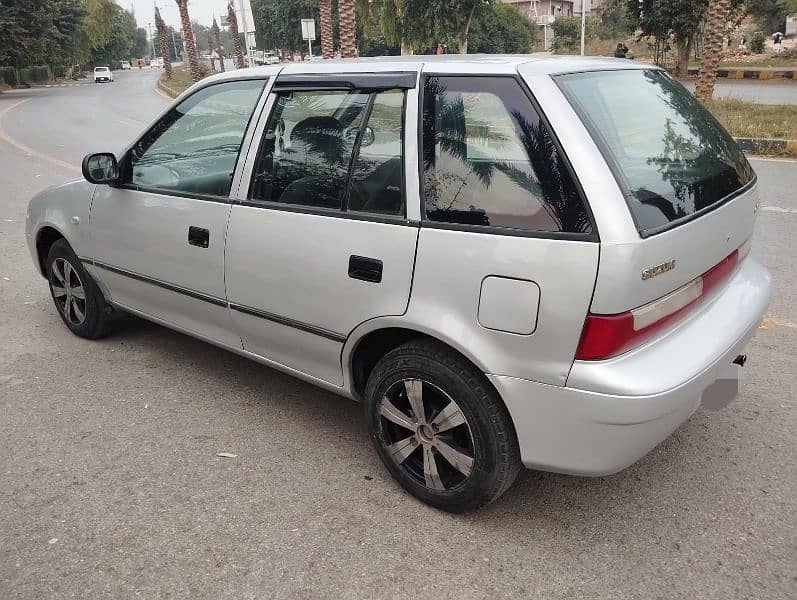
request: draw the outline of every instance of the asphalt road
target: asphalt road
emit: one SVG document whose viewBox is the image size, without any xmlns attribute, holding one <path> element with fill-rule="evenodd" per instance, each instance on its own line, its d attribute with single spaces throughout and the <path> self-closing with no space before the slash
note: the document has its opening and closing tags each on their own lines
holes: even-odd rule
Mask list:
<svg viewBox="0 0 797 600">
<path fill-rule="evenodd" d="M 776 105 L 783 104 L 797 104 L 797 81 L 779 80 L 758 81 L 750 80 L 737 80 L 717 79 L 714 92 L 714 98 L 733 98 L 755 103 Z M 693 91 L 696 83 L 694 79 L 682 81 L 687 88 Z"/>
<path fill-rule="evenodd" d="M 501 500 L 481 512 L 454 517 L 424 506 L 403 492 L 388 476 L 368 442 L 356 405 L 279 373 L 167 329 L 133 319 L 112 337 L 95 343 L 72 336 L 61 323 L 24 244 L 24 209 L 32 193 L 74 176 L 83 152 L 122 147 L 166 102 L 151 90 L 153 73 L 121 73 L 115 85 L 57 88 L 0 94 L 0 484 L 0 598 L 490 598 L 791 599 L 797 595 L 797 451 L 797 322 L 795 245 L 797 226 L 797 162 L 755 160 L 763 198 L 752 252 L 771 269 L 776 287 L 768 318 L 750 346 L 739 400 L 721 412 L 701 411 L 643 460 L 616 476 L 581 478 L 527 471 Z M 237 458 L 217 458 L 219 451 L 237 454 Z"/>
</svg>

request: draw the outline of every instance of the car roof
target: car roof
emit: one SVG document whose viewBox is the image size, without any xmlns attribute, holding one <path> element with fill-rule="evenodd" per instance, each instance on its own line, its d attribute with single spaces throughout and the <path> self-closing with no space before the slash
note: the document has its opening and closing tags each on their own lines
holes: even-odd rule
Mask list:
<svg viewBox="0 0 797 600">
<path fill-rule="evenodd" d="M 350 73 L 403 71 L 420 71 L 434 73 L 469 74 L 514 74 L 518 72 L 540 74 L 552 74 L 598 70 L 658 68 L 652 65 L 631 60 L 602 57 L 558 56 L 546 53 L 519 55 L 493 55 L 467 54 L 386 56 L 350 59 L 333 59 L 287 63 L 279 65 L 254 67 L 243 70 L 235 70 L 217 74 L 208 79 L 214 82 L 225 79 L 250 78 L 272 76 L 278 72 L 282 75 L 301 74 Z"/>
</svg>

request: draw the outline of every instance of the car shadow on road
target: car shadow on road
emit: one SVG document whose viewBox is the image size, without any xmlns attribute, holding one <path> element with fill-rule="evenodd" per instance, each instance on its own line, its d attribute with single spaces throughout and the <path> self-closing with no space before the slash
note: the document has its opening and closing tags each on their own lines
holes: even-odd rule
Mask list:
<svg viewBox="0 0 797 600">
<path fill-rule="evenodd" d="M 256 411 L 262 420 L 279 429 L 303 432 L 313 443 L 308 460 L 314 457 L 326 468 L 324 453 L 334 451 L 347 458 L 350 464 L 340 466 L 341 474 L 348 468 L 366 473 L 369 484 L 391 488 L 386 493 L 401 498 L 400 503 L 421 504 L 400 489 L 379 463 L 362 422 L 359 405 L 283 373 L 202 341 L 137 318 L 125 317 L 107 342 L 149 348 L 165 368 L 180 370 L 180 363 L 190 363 L 191 378 L 232 389 L 239 402 L 222 401 L 212 394 L 186 399 L 193 403 L 226 403 L 216 412 L 233 424 L 242 416 L 236 413 L 237 407 L 245 406 Z M 477 528 L 504 529 L 511 536 L 520 523 L 536 528 L 582 528 L 586 531 L 607 519 L 625 520 L 628 510 L 645 513 L 653 518 L 664 500 L 685 506 L 693 502 L 696 493 L 694 487 L 701 486 L 699 495 L 704 498 L 714 491 L 703 488 L 718 486 L 705 471 L 706 463 L 699 460 L 687 468 L 690 457 L 701 452 L 696 442 L 705 441 L 705 420 L 698 412 L 694 417 L 639 462 L 618 474 L 606 477 L 581 477 L 534 471 L 522 470 L 514 486 L 500 499 L 482 511 L 453 517 Z M 421 505 L 422 510 L 438 511 Z M 324 449 L 325 443 L 336 446 Z"/>
</svg>

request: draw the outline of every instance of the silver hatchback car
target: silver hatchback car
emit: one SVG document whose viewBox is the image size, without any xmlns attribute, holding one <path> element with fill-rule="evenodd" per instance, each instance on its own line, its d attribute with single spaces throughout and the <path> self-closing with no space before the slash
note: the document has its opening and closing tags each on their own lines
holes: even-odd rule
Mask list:
<svg viewBox="0 0 797 600">
<path fill-rule="evenodd" d="M 618 59 L 417 56 L 348 61 L 325 61 L 235 71 L 205 79 L 184 93 L 121 156 L 94 154 L 83 160 L 83 179 L 46 191 L 29 202 L 27 238 L 35 264 L 47 279 L 58 312 L 74 334 L 93 339 L 107 334 L 117 312 L 132 313 L 197 337 L 362 402 L 368 431 L 386 468 L 406 490 L 426 502 L 449 511 L 469 510 L 491 502 L 510 486 L 521 467 L 587 475 L 614 474 L 645 455 L 701 406 L 723 406 L 736 395 L 744 348 L 760 322 L 770 296 L 770 274 L 748 255 L 759 200 L 755 174 L 734 141 L 693 96 L 661 69 Z"/>
</svg>

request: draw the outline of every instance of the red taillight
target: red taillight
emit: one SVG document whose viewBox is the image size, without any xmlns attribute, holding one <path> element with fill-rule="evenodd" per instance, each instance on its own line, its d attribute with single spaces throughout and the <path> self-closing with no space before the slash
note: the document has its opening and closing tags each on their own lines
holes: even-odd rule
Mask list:
<svg viewBox="0 0 797 600">
<path fill-rule="evenodd" d="M 713 290 L 727 280 L 739 261 L 739 250 L 736 250 L 719 263 L 703 274 L 677 290 L 659 299 L 627 312 L 612 315 L 588 314 L 576 354 L 577 360 L 599 360 L 611 358 L 638 346 L 681 319 L 709 296 Z"/>
</svg>

